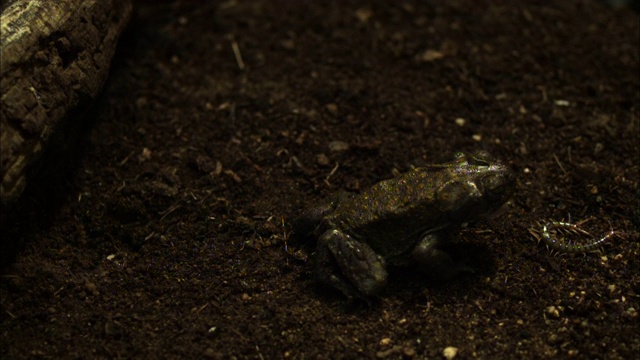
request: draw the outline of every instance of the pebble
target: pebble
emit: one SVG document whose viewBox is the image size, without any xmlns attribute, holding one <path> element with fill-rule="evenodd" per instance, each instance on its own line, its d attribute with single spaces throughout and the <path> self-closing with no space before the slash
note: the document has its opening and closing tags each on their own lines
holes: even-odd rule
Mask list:
<svg viewBox="0 0 640 360">
<path fill-rule="evenodd" d="M 456 354 L 457 356 L 458 348 L 450 346 L 444 349 L 442 354 L 443 354 L 444 357 L 449 360 L 455 358 Z"/>
<path fill-rule="evenodd" d="M 332 152 L 341 152 L 345 151 L 349 149 L 349 144 L 343 141 L 333 141 L 329 143 L 329 150 Z"/>
</svg>

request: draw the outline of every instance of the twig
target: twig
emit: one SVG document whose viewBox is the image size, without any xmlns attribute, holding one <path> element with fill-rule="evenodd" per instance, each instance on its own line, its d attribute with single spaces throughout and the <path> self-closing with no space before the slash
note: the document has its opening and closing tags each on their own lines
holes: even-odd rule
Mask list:
<svg viewBox="0 0 640 360">
<path fill-rule="evenodd" d="M 245 65 L 243 61 L 242 57 L 238 44 L 234 39 L 231 44 L 237 64 L 240 70 L 244 70 L 245 69 Z"/>
<path fill-rule="evenodd" d="M 567 175 L 567 173 L 565 169 L 563 167 L 559 160 L 555 154 L 553 154 L 553 156 L 556 162 L 565 175 Z"/>
<path fill-rule="evenodd" d="M 338 164 L 337 161 L 335 166 L 328 175 L 325 179 L 324 182 L 328 185 L 326 186 L 331 186 L 330 182 L 329 181 L 330 177 L 332 177 L 338 169 L 339 167 L 339 162 Z"/>
</svg>

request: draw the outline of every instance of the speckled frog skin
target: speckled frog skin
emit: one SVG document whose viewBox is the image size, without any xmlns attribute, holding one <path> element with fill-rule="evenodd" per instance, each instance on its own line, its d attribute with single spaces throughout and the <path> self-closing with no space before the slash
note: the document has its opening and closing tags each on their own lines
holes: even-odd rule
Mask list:
<svg viewBox="0 0 640 360">
<path fill-rule="evenodd" d="M 379 294 L 387 283 L 387 265 L 407 266 L 414 265 L 429 276 L 442 279 L 448 279 L 465 270 L 464 266 L 454 263 L 450 256 L 437 247 L 458 231 L 461 225 L 487 217 L 504 204 L 514 191 L 515 183 L 512 171 L 485 152 L 471 154 L 457 153 L 451 162 L 414 169 L 395 178 L 380 182 L 359 194 L 339 194 L 320 207 L 309 209 L 299 220 L 295 228 L 296 233 L 303 236 L 313 236 L 319 239 L 315 256 L 315 272 L 319 281 L 341 290 L 345 295 L 365 298 Z"/>
</svg>

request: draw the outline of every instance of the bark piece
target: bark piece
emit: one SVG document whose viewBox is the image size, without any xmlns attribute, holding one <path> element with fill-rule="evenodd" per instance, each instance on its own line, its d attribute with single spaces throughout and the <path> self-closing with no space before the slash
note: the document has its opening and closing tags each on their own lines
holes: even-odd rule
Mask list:
<svg viewBox="0 0 640 360">
<path fill-rule="evenodd" d="M 47 146 L 51 134 L 64 123 L 72 127 L 83 119 L 71 115 L 76 110 L 90 103 L 97 95 L 105 81 L 118 39 L 130 17 L 132 9 L 131 0 L 12 0 L 3 2 L 0 23 L 1 28 L 0 73 L 0 152 L 1 168 L 0 198 L 3 212 L 17 200 L 28 181 L 28 175 L 37 165 L 37 159 Z"/>
</svg>

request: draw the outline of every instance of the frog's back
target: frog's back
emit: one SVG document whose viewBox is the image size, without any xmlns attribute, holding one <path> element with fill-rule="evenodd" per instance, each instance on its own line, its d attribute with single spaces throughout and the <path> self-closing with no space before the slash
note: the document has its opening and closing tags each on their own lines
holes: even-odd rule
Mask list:
<svg viewBox="0 0 640 360">
<path fill-rule="evenodd" d="M 452 173 L 448 171 L 435 171 L 420 168 L 403 174 L 395 178 L 380 182 L 362 193 L 340 204 L 330 219 L 333 223 L 361 241 L 368 243 L 374 250 L 387 258 L 397 256 L 410 250 L 423 234 L 431 229 L 438 228 L 446 225 L 447 218 L 438 207 L 436 201 L 437 190 L 452 178 Z"/>
</svg>

